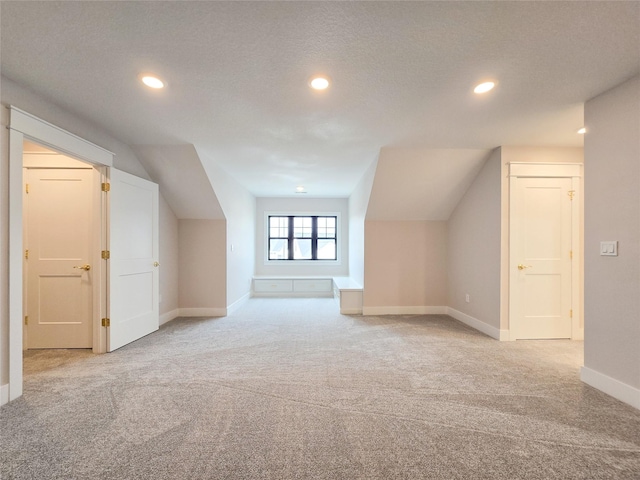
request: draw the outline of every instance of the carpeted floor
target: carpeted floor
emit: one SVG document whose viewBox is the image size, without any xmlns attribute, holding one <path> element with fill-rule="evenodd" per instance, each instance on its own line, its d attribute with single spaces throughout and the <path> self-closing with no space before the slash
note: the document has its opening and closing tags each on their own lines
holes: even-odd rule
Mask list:
<svg viewBox="0 0 640 480">
<path fill-rule="evenodd" d="M 108 355 L 94 355 L 86 351 L 28 351 L 25 358 L 25 396 L 0 410 L 0 479 L 484 479 L 640 479 L 640 412 L 578 381 L 583 344 L 571 341 L 497 342 L 445 316 L 352 317 L 339 315 L 332 299 L 253 299 L 228 318 L 177 319 L 153 334 Z"/>
</svg>

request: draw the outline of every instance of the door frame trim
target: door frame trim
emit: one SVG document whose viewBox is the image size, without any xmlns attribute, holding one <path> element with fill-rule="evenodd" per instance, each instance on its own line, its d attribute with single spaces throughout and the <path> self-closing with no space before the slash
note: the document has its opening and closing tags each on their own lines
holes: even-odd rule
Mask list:
<svg viewBox="0 0 640 480">
<path fill-rule="evenodd" d="M 21 396 L 23 391 L 23 228 L 23 140 L 30 140 L 93 165 L 104 175 L 105 167 L 113 166 L 113 153 L 20 109 L 11 105 L 7 107 L 9 111 L 9 243 L 9 296 L 8 300 L 9 322 L 9 353 L 8 358 L 9 366 L 8 400 L 11 401 Z"/>
<path fill-rule="evenodd" d="M 575 192 L 574 200 L 571 205 L 572 221 L 571 229 L 573 258 L 578 260 L 571 263 L 571 301 L 573 313 L 572 320 L 572 340 L 584 340 L 583 303 L 583 293 L 582 289 L 583 279 L 583 226 L 584 198 L 582 190 L 583 164 L 579 163 L 522 162 L 507 162 L 509 185 L 508 189 L 509 201 L 509 239 L 511 235 L 511 200 L 514 184 L 510 179 L 531 177 L 542 178 L 572 178 L 572 188 Z M 514 330 L 511 323 L 511 286 L 510 272 L 512 271 L 511 256 L 509 252 L 508 269 L 509 275 L 506 280 L 509 290 L 509 340 L 516 340 Z"/>
</svg>

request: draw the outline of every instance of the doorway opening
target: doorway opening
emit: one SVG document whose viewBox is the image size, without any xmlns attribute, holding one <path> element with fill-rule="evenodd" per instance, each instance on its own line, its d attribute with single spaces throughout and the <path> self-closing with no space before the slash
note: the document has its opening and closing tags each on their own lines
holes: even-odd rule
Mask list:
<svg viewBox="0 0 640 480">
<path fill-rule="evenodd" d="M 100 191 L 101 173 L 95 166 L 57 152 L 32 141 L 23 140 L 23 240 L 24 246 L 23 281 L 23 305 L 25 321 L 23 339 L 23 349 L 85 348 L 100 352 L 98 329 L 100 316 L 100 301 L 99 254 L 102 234 L 101 199 L 95 192 Z"/>
</svg>

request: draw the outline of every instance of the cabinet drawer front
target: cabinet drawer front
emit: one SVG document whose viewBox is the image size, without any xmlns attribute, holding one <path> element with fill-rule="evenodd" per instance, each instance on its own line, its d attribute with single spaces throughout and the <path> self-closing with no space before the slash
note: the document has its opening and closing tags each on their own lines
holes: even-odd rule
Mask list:
<svg viewBox="0 0 640 480">
<path fill-rule="evenodd" d="M 254 292 L 289 292 L 293 291 L 293 284 L 292 280 L 254 280 Z"/>
<path fill-rule="evenodd" d="M 332 291 L 332 280 L 328 279 L 320 279 L 318 280 L 294 280 L 293 286 L 294 292 L 327 292 L 327 293 Z"/>
</svg>

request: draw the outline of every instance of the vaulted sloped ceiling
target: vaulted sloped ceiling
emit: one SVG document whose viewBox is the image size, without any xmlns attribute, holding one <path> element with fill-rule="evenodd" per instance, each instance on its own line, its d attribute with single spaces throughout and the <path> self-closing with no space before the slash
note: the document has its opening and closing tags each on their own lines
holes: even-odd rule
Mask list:
<svg viewBox="0 0 640 480">
<path fill-rule="evenodd" d="M 159 184 L 164 197 L 179 219 L 225 219 L 224 214 L 215 193 L 203 167 L 199 157 L 193 145 L 175 145 L 171 146 L 137 146 L 133 149 L 153 181 Z"/>
<path fill-rule="evenodd" d="M 430 149 L 384 148 L 380 152 L 366 216 L 366 220 L 425 220 L 436 221 L 447 220 L 455 207 L 477 175 L 488 157 L 490 150 L 482 149 Z"/>
</svg>

